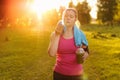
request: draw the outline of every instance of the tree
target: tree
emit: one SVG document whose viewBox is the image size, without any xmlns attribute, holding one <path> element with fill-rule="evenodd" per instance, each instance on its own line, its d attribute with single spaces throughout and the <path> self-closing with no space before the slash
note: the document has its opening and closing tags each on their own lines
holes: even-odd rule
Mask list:
<svg viewBox="0 0 120 80">
<path fill-rule="evenodd" d="M 62 19 L 62 15 L 64 10 L 65 10 L 65 7 L 64 6 L 60 6 L 59 10 L 58 11 L 59 19 Z"/>
<path fill-rule="evenodd" d="M 116 21 L 119 25 L 120 23 L 120 0 L 117 0 L 118 5 L 117 6 L 117 12 L 114 17 L 115 19 L 115 23 Z"/>
<path fill-rule="evenodd" d="M 72 0 L 69 2 L 69 6 L 67 7 L 71 8 L 75 7 Z"/>
<path fill-rule="evenodd" d="M 112 24 L 113 18 L 114 20 L 114 16 L 116 12 L 117 7 L 116 9 L 117 4 L 116 0 L 99 0 L 97 1 L 98 3 L 97 7 L 98 5 L 98 15 L 97 16 L 98 20 L 102 21 L 102 23 Z"/>
<path fill-rule="evenodd" d="M 5 1 L 4 0 L 0 0 L 0 19 L 4 19 L 3 18 L 5 15 Z"/>
<path fill-rule="evenodd" d="M 82 3 L 79 2 L 76 7 L 76 9 L 78 12 L 78 19 L 81 25 L 88 24 L 89 24 L 91 19 L 90 12 L 91 9 L 90 8 L 88 5 L 87 1 L 86 0 Z"/>
</svg>

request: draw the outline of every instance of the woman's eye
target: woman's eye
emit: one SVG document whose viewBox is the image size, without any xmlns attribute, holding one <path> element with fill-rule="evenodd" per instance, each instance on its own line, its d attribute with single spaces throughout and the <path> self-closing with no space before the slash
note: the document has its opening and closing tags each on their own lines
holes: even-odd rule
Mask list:
<svg viewBox="0 0 120 80">
<path fill-rule="evenodd" d="M 65 15 L 66 19 L 67 17 L 74 18 L 74 16 Z"/>
</svg>

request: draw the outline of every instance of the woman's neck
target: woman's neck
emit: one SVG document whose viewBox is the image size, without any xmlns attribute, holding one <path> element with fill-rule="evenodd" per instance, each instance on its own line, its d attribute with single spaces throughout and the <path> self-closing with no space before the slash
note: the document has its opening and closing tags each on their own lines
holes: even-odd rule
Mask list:
<svg viewBox="0 0 120 80">
<path fill-rule="evenodd" d="M 67 28 L 63 35 L 64 38 L 68 39 L 73 37 L 73 27 L 68 27 L 70 28 Z"/>
<path fill-rule="evenodd" d="M 72 31 L 73 29 L 73 27 L 66 27 L 66 31 Z"/>
</svg>

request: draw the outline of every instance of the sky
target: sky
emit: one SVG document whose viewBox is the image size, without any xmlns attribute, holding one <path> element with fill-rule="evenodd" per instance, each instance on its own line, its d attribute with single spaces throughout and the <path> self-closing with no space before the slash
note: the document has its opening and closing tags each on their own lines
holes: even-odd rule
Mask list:
<svg viewBox="0 0 120 80">
<path fill-rule="evenodd" d="M 19 14 L 21 13 L 17 10 L 26 11 L 26 7 L 27 9 L 29 7 L 30 10 L 35 12 L 40 15 L 44 12 L 53 8 L 54 8 L 58 9 L 60 6 L 64 6 L 67 7 L 69 2 L 72 1 L 70 0 L 0 0 L 0 5 L 4 4 L 5 5 L 6 13 L 6 14 L 13 15 L 14 13 Z M 97 0 L 87 0 L 87 3 L 88 1 L 90 8 L 91 6 L 91 12 L 90 13 L 93 19 L 94 18 L 98 18 L 96 17 L 97 13 L 97 7 L 96 6 Z M 76 6 L 77 2 L 78 1 L 80 1 L 81 2 L 85 0 L 71 0 L 73 1 L 73 2 Z"/>
<path fill-rule="evenodd" d="M 64 6 L 67 7 L 69 2 L 72 1 L 70 0 L 51 0 L 53 2 L 50 2 L 50 0 L 38 0 L 34 0 L 34 3 L 33 3 L 31 8 L 34 10 L 37 10 L 37 12 L 42 11 L 40 12 L 44 11 L 43 12 L 52 8 L 56 8 L 57 10 L 60 6 Z M 97 0 L 87 0 L 88 3 L 91 8 L 91 12 L 90 13 L 92 17 L 93 18 L 97 18 L 97 5 L 96 7 Z M 73 2 L 76 6 L 77 2 L 82 2 L 85 0 L 72 0 L 73 1 Z M 42 8 L 40 8 L 41 6 Z M 30 0 L 28 0 L 28 1 L 29 1 Z M 33 6 L 33 4 L 34 4 L 34 5 Z M 43 7 L 44 7 L 45 8 L 43 8 Z M 39 12 L 39 14 L 40 14 L 40 13 Z"/>
</svg>

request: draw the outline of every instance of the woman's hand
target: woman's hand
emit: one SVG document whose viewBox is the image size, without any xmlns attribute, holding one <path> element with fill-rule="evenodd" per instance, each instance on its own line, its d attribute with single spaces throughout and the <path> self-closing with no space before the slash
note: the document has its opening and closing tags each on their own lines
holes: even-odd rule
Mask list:
<svg viewBox="0 0 120 80">
<path fill-rule="evenodd" d="M 89 55 L 88 52 L 85 51 L 84 55 L 83 56 L 83 61 L 85 61 Z"/>
<path fill-rule="evenodd" d="M 56 26 L 55 31 L 56 34 L 62 34 L 64 28 L 64 24 L 63 26 L 62 21 L 59 21 Z"/>
</svg>

